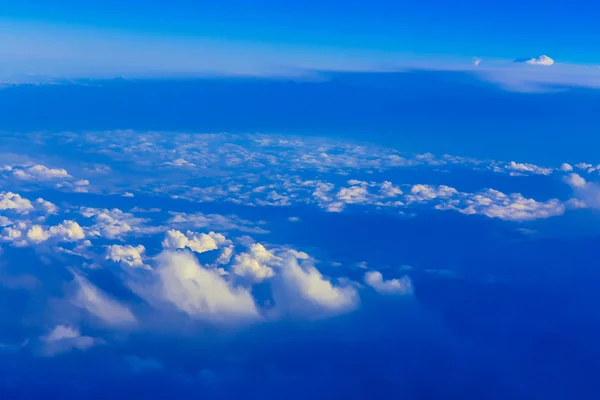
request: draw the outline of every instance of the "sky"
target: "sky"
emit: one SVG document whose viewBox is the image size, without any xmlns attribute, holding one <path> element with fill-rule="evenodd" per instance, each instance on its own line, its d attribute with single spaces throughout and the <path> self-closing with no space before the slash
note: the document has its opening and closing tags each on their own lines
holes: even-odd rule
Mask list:
<svg viewBox="0 0 600 400">
<path fill-rule="evenodd" d="M 594 3 L 553 3 L 533 1 L 496 3 L 463 1 L 449 3 L 432 0 L 421 2 L 340 2 L 336 1 L 295 3 L 270 1 L 251 2 L 242 0 L 198 2 L 185 0 L 144 2 L 90 1 L 9 1 L 4 5 L 0 20 L 1 54 L 0 74 L 10 78 L 30 74 L 65 77 L 216 74 L 297 75 L 304 70 L 384 70 L 412 67 L 442 69 L 469 69 L 475 57 L 483 60 L 481 67 L 490 68 L 515 59 L 548 55 L 559 63 L 600 66 L 596 50 L 598 39 L 594 16 L 599 11 Z"/>
<path fill-rule="evenodd" d="M 0 22 L 0 399 L 11 399 L 232 398 L 259 399 L 598 399 L 599 318 L 600 165 L 597 115 L 600 102 L 597 5 L 589 3 L 426 1 L 404 2 L 146 1 L 8 1 L 3 2 Z"/>
</svg>

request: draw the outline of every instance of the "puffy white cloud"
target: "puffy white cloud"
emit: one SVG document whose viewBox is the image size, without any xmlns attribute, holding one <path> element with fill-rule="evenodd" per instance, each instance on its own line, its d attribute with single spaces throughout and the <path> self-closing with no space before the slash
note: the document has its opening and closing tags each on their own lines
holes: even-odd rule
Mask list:
<svg viewBox="0 0 600 400">
<path fill-rule="evenodd" d="M 50 332 L 41 338 L 44 345 L 43 351 L 46 356 L 53 356 L 61 353 L 68 352 L 74 349 L 81 350 L 85 350 L 102 343 L 103 341 L 87 336 L 82 336 L 79 330 L 70 326 L 58 325 Z"/>
<path fill-rule="evenodd" d="M 165 238 L 162 243 L 163 248 L 169 250 L 188 248 L 195 252 L 200 253 L 218 249 L 219 245 L 226 243 L 227 239 L 221 234 L 210 232 L 208 234 L 202 233 L 199 234 L 189 231 L 185 234 L 177 230 L 172 229 L 166 232 Z"/>
<path fill-rule="evenodd" d="M 2 239 L 6 241 L 11 241 L 20 246 L 24 246 L 28 244 L 38 244 L 47 241 L 51 239 L 58 242 L 71 242 L 85 239 L 85 233 L 80 225 L 74 221 L 67 220 L 55 226 L 46 227 L 39 225 L 28 226 L 26 222 L 22 221 L 4 229 Z M 18 238 L 19 240 L 15 242 Z"/>
<path fill-rule="evenodd" d="M 573 171 L 573 167 L 569 164 L 568 163 L 564 163 L 559 167 L 560 171 L 565 172 L 569 172 Z"/>
<path fill-rule="evenodd" d="M 438 198 L 445 198 L 454 196 L 458 194 L 457 190 L 451 187 L 444 185 L 434 186 L 421 184 L 417 184 L 412 186 L 410 192 L 412 194 L 406 196 L 407 201 L 411 202 L 418 201 L 425 201 L 432 200 Z"/>
<path fill-rule="evenodd" d="M 540 65 L 549 66 L 554 64 L 554 60 L 549 57 L 546 55 L 541 55 L 541 56 L 529 59 L 524 62 L 531 65 Z"/>
<path fill-rule="evenodd" d="M 335 285 L 321 274 L 313 265 L 300 266 L 295 257 L 288 257 L 281 267 L 277 276 L 272 281 L 273 294 L 278 311 L 284 314 L 296 315 L 305 317 L 314 318 L 337 315 L 354 310 L 359 304 L 359 297 L 356 288 L 350 285 Z"/>
<path fill-rule="evenodd" d="M 377 271 L 370 271 L 365 274 L 365 283 L 375 289 L 378 293 L 385 294 L 411 294 L 413 290 L 412 282 L 407 275 L 400 279 L 396 279 L 384 280 L 382 274 Z"/>
<path fill-rule="evenodd" d="M 143 259 L 145 251 L 145 247 L 142 245 L 135 246 L 127 245 L 111 245 L 108 246 L 105 258 L 112 261 L 128 267 L 150 269 L 148 265 L 144 264 Z"/>
<path fill-rule="evenodd" d="M 525 163 L 518 163 L 511 161 L 505 168 L 509 170 L 520 172 L 527 172 L 535 174 L 544 175 L 549 175 L 553 172 L 552 168 L 546 168 L 537 166 L 537 165 Z"/>
<path fill-rule="evenodd" d="M 136 291 L 151 302 L 162 301 L 171 305 L 195 319 L 223 323 L 248 322 L 260 318 L 258 310 L 251 294 L 247 289 L 234 286 L 225 280 L 217 270 L 206 268 L 200 265 L 197 259 L 190 252 L 181 252 L 165 251 L 157 257 L 158 263 L 153 274 L 155 279 L 153 287 L 137 286 Z"/>
<path fill-rule="evenodd" d="M 136 319 L 128 307 L 123 305 L 108 295 L 92 284 L 86 279 L 73 271 L 74 279 L 76 286 L 76 294 L 72 300 L 73 304 L 87 311 L 108 325 L 117 327 L 124 326 L 128 326 L 136 323 Z"/>
<path fill-rule="evenodd" d="M 484 215 L 489 217 L 512 221 L 522 221 L 545 218 L 561 215 L 565 212 L 565 206 L 557 199 L 553 199 L 543 202 L 539 202 L 533 199 L 529 199 L 524 197 L 518 193 L 507 195 L 494 189 L 488 189 L 476 194 L 465 194 L 461 199 L 450 199 L 442 203 L 435 206 L 436 209 L 445 210 L 457 210 L 464 214 L 471 215 L 477 214 Z"/>
<path fill-rule="evenodd" d="M 402 190 L 397 186 L 393 185 L 392 182 L 386 181 L 384 181 L 381 186 L 380 188 L 380 192 L 382 196 L 387 197 L 394 197 L 403 194 Z"/>
<path fill-rule="evenodd" d="M 26 213 L 34 209 L 33 203 L 27 199 L 23 198 L 18 194 L 11 192 L 0 192 L 0 210 L 10 210 L 22 213 Z"/>
<path fill-rule="evenodd" d="M 231 260 L 231 258 L 233 254 L 233 246 L 228 246 L 230 247 L 224 247 L 221 252 L 221 253 L 218 258 L 217 257 L 216 263 L 220 265 L 228 264 Z"/>
<path fill-rule="evenodd" d="M 572 173 L 565 177 L 565 182 L 574 188 L 581 188 L 585 187 L 586 183 L 587 183 L 585 179 L 579 175 L 575 173 Z"/>
<path fill-rule="evenodd" d="M 273 277 L 275 273 L 272 267 L 267 264 L 273 261 L 279 262 L 279 258 L 268 250 L 262 244 L 256 243 L 251 245 L 248 252 L 237 255 L 231 268 L 232 272 L 241 277 L 257 282 Z"/>
<path fill-rule="evenodd" d="M 36 165 L 23 169 L 13 169 L 13 176 L 19 179 L 26 180 L 48 180 L 64 178 L 69 178 L 71 177 L 65 169 L 57 169 L 49 168 L 43 165 Z"/>
</svg>

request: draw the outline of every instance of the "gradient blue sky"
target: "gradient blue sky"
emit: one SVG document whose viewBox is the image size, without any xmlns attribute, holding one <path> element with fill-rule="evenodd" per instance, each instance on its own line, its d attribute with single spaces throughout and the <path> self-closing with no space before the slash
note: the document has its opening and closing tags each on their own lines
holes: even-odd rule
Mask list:
<svg viewBox="0 0 600 400">
<path fill-rule="evenodd" d="M 560 63 L 599 64 L 597 18 L 600 7 L 595 3 L 530 1 L 478 2 L 461 0 L 452 2 L 430 0 L 417 2 L 313 0 L 295 3 L 266 0 L 193 1 L 189 0 L 157 1 L 50 1 L 46 0 L 18 1 L 3 2 L 0 20 L 0 71 L 7 75 L 38 73 L 69 75 L 139 73 L 143 62 L 145 74 L 159 73 L 222 72 L 244 63 L 244 71 L 272 73 L 274 68 L 296 68 L 372 70 L 394 68 L 400 65 L 417 65 L 447 69 L 470 64 L 472 57 L 499 60 L 510 60 L 547 54 Z M 42 68 L 34 62 L 51 63 Z"/>
</svg>

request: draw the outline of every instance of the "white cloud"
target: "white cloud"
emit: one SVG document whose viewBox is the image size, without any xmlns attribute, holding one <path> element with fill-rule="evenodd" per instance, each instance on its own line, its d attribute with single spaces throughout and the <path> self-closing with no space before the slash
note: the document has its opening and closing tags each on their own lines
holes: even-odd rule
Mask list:
<svg viewBox="0 0 600 400">
<path fill-rule="evenodd" d="M 145 247 L 142 245 L 135 246 L 127 245 L 111 245 L 108 246 L 105 258 L 112 261 L 129 267 L 149 269 L 150 267 L 144 264 L 143 260 L 145 251 Z"/>
<path fill-rule="evenodd" d="M 381 273 L 377 271 L 370 271 L 365 274 L 365 283 L 381 294 L 411 294 L 413 291 L 412 283 L 409 277 L 405 276 L 400 279 L 383 280 L 383 277 Z"/>
<path fill-rule="evenodd" d="M 418 201 L 425 201 L 432 200 L 438 198 L 445 198 L 454 196 L 458 194 L 457 190 L 451 187 L 444 185 L 435 186 L 420 184 L 418 184 L 411 187 L 411 195 L 407 195 L 406 197 L 409 202 Z"/>
<path fill-rule="evenodd" d="M 43 165 L 36 165 L 23 169 L 13 169 L 13 176 L 19 179 L 26 180 L 50 180 L 64 178 L 69 178 L 71 177 L 65 169 L 57 169 L 49 168 Z"/>
<path fill-rule="evenodd" d="M 76 292 L 75 296 L 72 300 L 74 305 L 86 310 L 91 314 L 98 318 L 108 325 L 113 326 L 128 326 L 136 323 L 136 319 L 130 309 L 120 303 L 93 285 L 87 280 L 73 271 L 74 279 L 76 286 Z"/>
<path fill-rule="evenodd" d="M 559 167 L 560 171 L 565 172 L 569 172 L 573 171 L 573 167 L 569 164 L 568 163 L 564 163 Z"/>
<path fill-rule="evenodd" d="M 195 252 L 200 253 L 218 249 L 219 245 L 229 242 L 222 234 L 211 232 L 207 233 L 209 234 L 201 233 L 200 234 L 189 231 L 185 234 L 177 230 L 172 229 L 166 232 L 165 238 L 162 243 L 163 248 L 169 250 L 188 248 Z"/>
<path fill-rule="evenodd" d="M 175 307 L 195 319 L 226 323 L 247 322 L 259 318 L 260 316 L 251 293 L 246 289 L 239 287 L 234 287 L 221 276 L 218 271 L 201 266 L 196 258 L 190 252 L 179 252 L 165 251 L 157 257 L 158 264 L 155 270 L 154 276 L 156 280 L 154 287 L 137 287 L 138 292 L 151 302 L 161 300 Z"/>
<path fill-rule="evenodd" d="M 193 167 L 197 166 L 193 163 L 187 161 L 184 159 L 180 158 L 170 162 L 165 162 L 164 165 L 172 166 L 177 167 Z"/>
<path fill-rule="evenodd" d="M 27 199 L 23 198 L 18 194 L 10 192 L 0 192 L 0 210 L 10 210 L 22 213 L 26 213 L 34 209 L 32 203 Z"/>
<path fill-rule="evenodd" d="M 575 173 L 572 173 L 564 178 L 565 182 L 571 186 L 579 199 L 572 199 L 569 205 L 573 206 L 575 208 L 600 208 L 600 184 L 586 181 L 583 177 Z"/>
<path fill-rule="evenodd" d="M 518 163 L 511 161 L 505 168 L 513 171 L 524 172 L 529 172 L 534 174 L 545 175 L 549 175 L 553 172 L 552 168 L 544 168 L 533 164 L 523 163 Z"/>
<path fill-rule="evenodd" d="M 518 193 L 508 195 L 493 189 L 487 189 L 479 193 L 473 194 L 464 194 L 462 198 L 456 199 L 449 199 L 442 203 L 435 206 L 436 209 L 445 210 L 456 210 L 464 214 L 471 215 L 478 214 L 487 216 L 491 218 L 496 218 L 511 221 L 522 221 L 545 218 L 561 215 L 565 212 L 565 206 L 557 199 L 553 199 L 543 202 L 539 202 L 533 199 L 529 199 L 524 197 Z"/>
<path fill-rule="evenodd" d="M 540 65 L 549 66 L 554 64 L 554 60 L 549 57 L 545 55 L 542 55 L 536 58 L 532 58 L 525 61 L 527 64 L 534 65 Z"/>
<path fill-rule="evenodd" d="M 41 338 L 44 345 L 43 351 L 46 356 L 53 356 L 61 353 L 68 352 L 74 349 L 81 350 L 86 350 L 98 344 L 104 343 L 103 341 L 87 336 L 82 336 L 79 330 L 70 326 L 58 325 L 50 332 Z"/>
<path fill-rule="evenodd" d="M 565 177 L 565 182 L 569 184 L 571 187 L 576 188 L 581 188 L 585 187 L 587 182 L 584 178 L 579 175 L 575 173 L 573 173 Z"/>
<path fill-rule="evenodd" d="M 273 294 L 277 308 L 281 313 L 313 318 L 336 315 L 354 310 L 359 305 L 359 297 L 356 288 L 350 285 L 335 285 L 321 274 L 314 266 L 310 265 L 304 267 L 299 265 L 297 259 L 289 256 L 284 262 L 277 276 L 272 282 Z"/>
<path fill-rule="evenodd" d="M 482 60 L 479 58 L 475 57 L 473 60 L 473 65 L 476 67 L 478 67 L 480 64 Z"/>
<path fill-rule="evenodd" d="M 248 252 L 237 255 L 231 268 L 232 272 L 241 277 L 257 282 L 273 277 L 275 273 L 272 267 L 267 264 L 273 261 L 279 262 L 279 258 L 267 249 L 261 244 L 257 243 L 251 245 Z"/>
</svg>

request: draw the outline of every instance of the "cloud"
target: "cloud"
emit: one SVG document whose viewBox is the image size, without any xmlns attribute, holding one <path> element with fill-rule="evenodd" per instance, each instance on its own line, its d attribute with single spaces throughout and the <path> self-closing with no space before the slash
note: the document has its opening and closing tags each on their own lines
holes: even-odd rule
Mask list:
<svg viewBox="0 0 600 400">
<path fill-rule="evenodd" d="M 74 349 L 81 350 L 86 350 L 96 345 L 104 343 L 103 341 L 92 337 L 81 335 L 79 329 L 63 325 L 58 325 L 50 332 L 41 338 L 43 345 L 43 353 L 47 356 L 54 356 L 61 353 L 69 352 Z"/>
<path fill-rule="evenodd" d="M 11 192 L 0 192 L 0 210 L 10 210 L 22 213 L 26 213 L 34 209 L 32 203 L 27 199 L 23 198 L 18 194 Z"/>
<path fill-rule="evenodd" d="M 136 319 L 130 309 L 120 303 L 93 285 L 87 280 L 76 272 L 72 271 L 74 276 L 74 281 L 76 285 L 76 293 L 72 301 L 74 305 L 86 310 L 109 326 L 120 327 L 129 326 L 136 323 Z"/>
<path fill-rule="evenodd" d="M 413 291 L 412 283 L 409 277 L 405 276 L 400 279 L 383 280 L 383 277 L 381 273 L 377 271 L 370 271 L 365 274 L 365 283 L 381 294 L 411 294 Z"/>
<path fill-rule="evenodd" d="M 296 257 L 288 257 L 284 262 L 276 278 L 272 280 L 273 295 L 278 311 L 284 314 L 313 318 L 331 316 L 349 312 L 357 308 L 359 304 L 359 297 L 356 288 L 350 285 L 335 285 L 321 274 L 314 266 L 308 265 L 304 267 L 299 265 Z"/>
<path fill-rule="evenodd" d="M 145 251 L 145 247 L 142 245 L 135 246 L 127 245 L 112 245 L 108 246 L 105 258 L 114 262 L 133 268 L 138 268 L 151 269 L 148 265 L 144 264 L 143 259 Z"/>
<path fill-rule="evenodd" d="M 577 208 L 583 207 L 596 208 L 600 208 L 600 184 L 586 181 L 583 177 L 573 172 L 564 178 L 565 182 L 571 186 L 579 199 L 579 200 L 572 204 Z"/>
<path fill-rule="evenodd" d="M 187 161 L 184 159 L 180 158 L 170 162 L 165 162 L 164 165 L 172 166 L 177 167 L 193 167 L 197 166 L 193 163 Z"/>
<path fill-rule="evenodd" d="M 43 165 L 36 165 L 23 169 L 13 169 L 13 176 L 19 179 L 26 180 L 50 180 L 64 178 L 72 178 L 65 169 L 57 169 L 49 168 Z"/>
<path fill-rule="evenodd" d="M 539 202 L 533 199 L 526 198 L 522 195 L 518 193 L 507 195 L 499 191 L 492 189 L 487 189 L 483 191 L 475 194 L 464 194 L 461 198 L 448 200 L 435 206 L 436 209 L 443 210 L 456 210 L 467 215 L 473 215 L 478 214 L 509 221 L 523 221 L 547 218 L 562 215 L 565 211 L 565 206 L 557 199 L 553 199 L 543 202 Z"/>
<path fill-rule="evenodd" d="M 482 60 L 479 58 L 475 57 L 473 60 L 473 64 L 476 68 L 477 67 L 480 65 Z"/>
<path fill-rule="evenodd" d="M 543 175 L 549 175 L 553 172 L 552 168 L 545 168 L 537 166 L 533 164 L 523 163 L 518 163 L 511 161 L 505 168 L 513 171 L 524 172 L 529 172 L 534 174 Z"/>
<path fill-rule="evenodd" d="M 200 234 L 189 231 L 185 234 L 177 230 L 172 229 L 168 231 L 167 230 L 165 238 L 162 243 L 163 249 L 172 250 L 188 248 L 193 251 L 199 253 L 203 253 L 209 251 L 218 249 L 219 245 L 229 242 L 222 234 L 218 234 L 214 232 L 209 232 L 208 234 L 200 233 Z"/>
<path fill-rule="evenodd" d="M 232 273 L 255 282 L 259 282 L 269 278 L 272 278 L 275 274 L 274 270 L 267 264 L 272 261 L 275 260 L 279 261 L 278 257 L 269 251 L 261 244 L 257 243 L 251 245 L 248 252 L 237 255 L 231 268 Z"/>
<path fill-rule="evenodd" d="M 530 65 L 538 65 L 549 66 L 554 64 L 554 60 L 549 57 L 545 55 L 541 55 L 541 56 L 523 60 L 524 59 L 519 59 L 514 61 L 517 62 L 523 62 Z"/>
<path fill-rule="evenodd" d="M 157 258 L 157 265 L 153 274 L 155 281 L 154 287 L 137 287 L 141 295 L 151 301 L 162 300 L 195 319 L 221 323 L 230 323 L 247 322 L 261 318 L 251 293 L 246 289 L 234 286 L 228 282 L 216 270 L 203 267 L 191 253 L 185 252 L 164 251 Z"/>
<path fill-rule="evenodd" d="M 121 239 L 130 234 L 151 234 L 164 231 L 163 227 L 149 227 L 145 225 L 149 220 L 141 218 L 136 218 L 133 214 L 124 212 L 119 209 L 101 209 L 86 207 L 80 207 L 80 214 L 87 218 L 92 218 L 96 223 L 89 228 L 90 235 L 109 239 Z"/>
<path fill-rule="evenodd" d="M 569 172 L 573 171 L 573 167 L 569 164 L 568 163 L 564 163 L 559 167 L 560 171 L 565 172 Z"/>
</svg>

